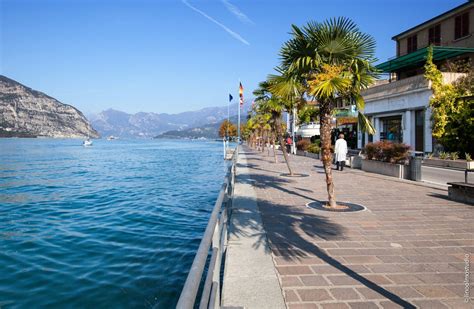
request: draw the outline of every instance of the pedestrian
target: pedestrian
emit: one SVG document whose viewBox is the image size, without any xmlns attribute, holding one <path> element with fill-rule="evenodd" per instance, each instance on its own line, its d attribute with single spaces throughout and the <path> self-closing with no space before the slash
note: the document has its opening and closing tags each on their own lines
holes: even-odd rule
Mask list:
<svg viewBox="0 0 474 309">
<path fill-rule="evenodd" d="M 286 140 L 287 153 L 290 153 L 291 151 L 291 147 L 293 143 L 293 141 L 289 135 Z"/>
<path fill-rule="evenodd" d="M 339 170 L 339 166 L 341 171 L 342 171 L 345 165 L 347 151 L 347 143 L 344 139 L 344 134 L 340 133 L 342 134 L 339 134 L 339 137 L 335 144 L 335 157 L 337 170 Z"/>
</svg>

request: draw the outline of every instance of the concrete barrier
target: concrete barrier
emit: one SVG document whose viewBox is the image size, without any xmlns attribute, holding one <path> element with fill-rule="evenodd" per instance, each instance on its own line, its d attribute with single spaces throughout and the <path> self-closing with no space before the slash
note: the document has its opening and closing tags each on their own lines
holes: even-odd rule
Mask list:
<svg viewBox="0 0 474 309">
<path fill-rule="evenodd" d="M 449 183 L 447 184 L 451 186 L 448 189 L 448 197 L 453 200 L 456 201 L 469 204 L 474 205 L 474 184 L 468 183 L 455 182 L 453 183 Z"/>
<path fill-rule="evenodd" d="M 410 179 L 410 170 L 408 165 L 395 164 L 384 162 L 372 160 L 362 159 L 361 162 L 361 168 L 363 171 L 380 174 L 384 175 L 398 178 L 403 179 Z"/>
<path fill-rule="evenodd" d="M 466 165 L 466 161 L 462 160 L 453 160 L 431 159 L 427 158 L 423 159 L 423 165 L 427 165 L 441 167 L 449 167 L 453 168 L 466 169 L 467 163 Z"/>
</svg>

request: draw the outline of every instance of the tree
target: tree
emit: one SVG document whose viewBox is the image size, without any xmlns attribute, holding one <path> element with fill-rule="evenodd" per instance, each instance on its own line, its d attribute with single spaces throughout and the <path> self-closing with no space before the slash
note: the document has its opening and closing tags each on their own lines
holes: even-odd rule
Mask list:
<svg viewBox="0 0 474 309">
<path fill-rule="evenodd" d="M 474 145 L 472 142 L 474 134 L 474 70 L 470 70 L 467 75 L 461 78 L 452 84 L 443 84 L 443 77 L 441 72 L 433 62 L 433 52 L 431 46 L 428 50 L 427 61 L 425 65 L 425 78 L 431 81 L 431 86 L 433 93 L 429 103 L 432 111 L 432 135 L 449 151 L 459 151 L 463 157 L 465 153 L 474 154 Z"/>
<path fill-rule="evenodd" d="M 361 90 L 367 87 L 373 82 L 377 71 L 373 64 L 376 59 L 374 58 L 375 42 L 371 36 L 360 31 L 352 21 L 343 17 L 331 19 L 322 23 L 310 22 L 302 27 L 292 26 L 292 37 L 283 46 L 280 52 L 282 63 L 281 67 L 290 75 L 296 75 L 305 81 L 303 83 L 306 87 L 306 95 L 318 101 L 321 137 L 322 160 L 326 177 L 328 197 L 328 207 L 337 208 L 331 165 L 332 160 L 331 145 L 331 120 L 337 97 L 347 99 L 354 103 L 359 111 L 359 125 L 361 129 L 373 134 L 374 128 L 362 112 L 364 107 L 364 100 L 360 94 Z"/>
<path fill-rule="evenodd" d="M 299 110 L 298 115 L 298 119 L 299 119 L 301 123 L 308 123 L 313 122 L 318 119 L 317 118 L 319 114 L 319 110 L 317 107 L 310 105 L 305 105 Z"/>
<path fill-rule="evenodd" d="M 271 137 L 278 139 L 288 170 L 290 175 L 293 175 L 285 145 L 283 137 L 282 114 L 285 109 L 285 104 L 281 98 L 271 92 L 272 82 L 268 80 L 259 84 L 259 88 L 252 93 L 256 96 L 255 101 L 258 105 L 257 106 L 257 113 L 263 114 L 267 114 L 270 127 L 274 133 Z"/>
<path fill-rule="evenodd" d="M 237 136 L 237 129 L 236 125 L 226 119 L 221 124 L 219 128 L 219 137 L 223 138 L 226 137 L 233 137 Z"/>
</svg>

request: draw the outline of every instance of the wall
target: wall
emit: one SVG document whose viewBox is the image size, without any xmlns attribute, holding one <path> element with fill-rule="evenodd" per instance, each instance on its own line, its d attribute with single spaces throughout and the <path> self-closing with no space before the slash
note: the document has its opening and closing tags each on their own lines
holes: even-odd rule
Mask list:
<svg viewBox="0 0 474 309">
<path fill-rule="evenodd" d="M 417 33 L 417 47 L 420 49 L 428 46 L 429 38 L 429 28 L 437 24 L 441 24 L 441 46 L 466 47 L 474 48 L 474 5 L 473 7 L 459 11 L 453 14 L 450 14 L 442 19 L 429 24 L 420 29 L 415 29 L 399 38 L 398 39 L 400 46 L 400 56 L 407 54 L 407 38 Z M 470 35 L 461 39 L 456 40 L 454 39 L 455 23 L 455 17 L 467 11 L 470 11 L 470 19 L 469 28 Z"/>
</svg>

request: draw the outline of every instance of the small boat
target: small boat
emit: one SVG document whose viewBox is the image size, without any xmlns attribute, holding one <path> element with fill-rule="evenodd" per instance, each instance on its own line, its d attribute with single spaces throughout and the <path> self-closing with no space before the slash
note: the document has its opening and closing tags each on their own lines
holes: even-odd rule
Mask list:
<svg viewBox="0 0 474 309">
<path fill-rule="evenodd" d="M 92 146 L 93 143 L 92 140 L 91 141 L 88 137 L 87 139 L 83 141 L 83 146 L 85 147 Z"/>
<path fill-rule="evenodd" d="M 112 135 L 110 136 L 109 137 L 108 135 L 107 140 L 114 140 L 118 138 Z"/>
</svg>

